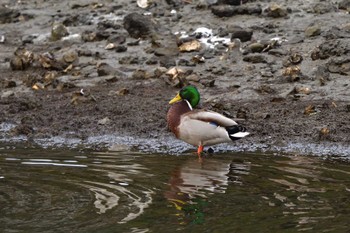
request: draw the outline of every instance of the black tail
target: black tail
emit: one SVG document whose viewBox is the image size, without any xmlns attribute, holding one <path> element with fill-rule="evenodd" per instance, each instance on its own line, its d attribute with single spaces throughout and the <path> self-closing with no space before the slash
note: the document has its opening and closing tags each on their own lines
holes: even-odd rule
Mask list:
<svg viewBox="0 0 350 233">
<path fill-rule="evenodd" d="M 240 139 L 248 135 L 250 133 L 246 132 L 246 128 L 240 125 L 234 125 L 232 126 L 225 127 L 231 140 L 235 141 L 236 140 Z"/>
</svg>

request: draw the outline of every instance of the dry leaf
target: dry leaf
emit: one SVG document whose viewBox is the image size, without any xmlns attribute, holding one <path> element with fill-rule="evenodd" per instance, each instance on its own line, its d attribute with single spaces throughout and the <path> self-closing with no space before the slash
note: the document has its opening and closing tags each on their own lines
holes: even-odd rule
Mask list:
<svg viewBox="0 0 350 233">
<path fill-rule="evenodd" d="M 180 51 L 183 52 L 199 51 L 201 47 L 201 45 L 199 41 L 195 40 L 187 42 L 186 42 L 180 45 L 179 48 Z"/>
<path fill-rule="evenodd" d="M 310 94 L 311 91 L 310 88 L 306 87 L 295 87 L 294 91 L 296 92 L 294 93 L 301 94 L 306 94 L 306 95 Z"/>
<path fill-rule="evenodd" d="M 123 88 L 119 90 L 116 92 L 117 95 L 122 96 L 129 94 L 129 90 L 127 88 Z"/>
<path fill-rule="evenodd" d="M 311 115 L 316 113 L 316 109 L 315 106 L 311 105 L 310 105 L 306 107 L 304 111 L 304 114 L 307 115 Z"/>
<path fill-rule="evenodd" d="M 106 45 L 105 48 L 106 50 L 110 50 L 115 48 L 116 47 L 114 43 L 110 43 Z"/>
<path fill-rule="evenodd" d="M 180 74 L 184 73 L 185 72 L 181 69 L 174 67 L 170 69 L 166 72 L 166 74 L 172 76 L 170 77 L 175 78 Z"/>
</svg>

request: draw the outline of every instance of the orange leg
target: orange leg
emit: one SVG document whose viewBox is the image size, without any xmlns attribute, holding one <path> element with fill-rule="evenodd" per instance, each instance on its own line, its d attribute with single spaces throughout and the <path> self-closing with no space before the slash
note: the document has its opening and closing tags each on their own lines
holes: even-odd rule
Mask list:
<svg viewBox="0 0 350 233">
<path fill-rule="evenodd" d="M 199 147 L 198 145 L 197 153 L 199 158 L 201 158 L 201 154 L 203 151 L 203 147 L 201 144 Z"/>
</svg>

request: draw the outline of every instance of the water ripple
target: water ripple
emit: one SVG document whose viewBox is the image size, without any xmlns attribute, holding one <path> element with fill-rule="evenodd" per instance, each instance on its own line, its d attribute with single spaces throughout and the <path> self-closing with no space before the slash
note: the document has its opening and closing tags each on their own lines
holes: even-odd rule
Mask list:
<svg viewBox="0 0 350 233">
<path fill-rule="evenodd" d="M 141 175 L 146 178 L 152 176 L 148 168 L 133 161 L 138 155 L 128 155 L 108 153 L 100 154 L 76 154 L 72 156 L 58 155 L 53 151 L 40 157 L 33 151 L 33 156 L 29 150 L 13 156 L 10 152 L 0 158 L 0 200 L 0 210 L 7 215 L 0 217 L 0 222 L 6 222 L 10 229 L 24 229 L 26 225 L 31 224 L 27 231 L 42 231 L 49 232 L 60 222 L 66 222 L 73 226 L 82 224 L 81 220 L 86 222 L 87 227 L 91 224 L 98 225 L 103 215 L 109 215 L 109 212 L 113 212 L 113 217 L 108 221 L 122 223 L 126 223 L 142 215 L 153 201 L 154 190 L 139 183 L 140 177 L 136 183 L 135 178 Z M 84 218 L 91 218 L 91 203 L 95 209 L 97 216 L 89 220 Z M 77 219 L 78 216 L 86 216 L 78 222 L 72 221 L 72 219 Z M 20 216 L 26 213 L 32 213 L 24 218 Z M 95 164 L 97 160 L 101 164 Z"/>
<path fill-rule="evenodd" d="M 300 156 L 278 156 L 262 154 L 217 154 L 205 158 L 200 163 L 192 153 L 176 156 L 157 154 L 143 154 L 131 152 L 88 152 L 26 149 L 20 150 L 2 149 L 0 153 L 0 232 L 115 232 L 117 228 L 119 232 L 172 232 L 176 231 L 191 232 L 235 232 L 240 229 L 244 232 L 257 232 L 261 229 L 267 229 L 271 232 L 282 232 L 287 229 L 293 232 L 299 231 L 320 232 L 324 231 L 347 232 L 350 184 L 349 178 L 350 168 L 347 163 L 330 162 L 316 158 Z"/>
</svg>

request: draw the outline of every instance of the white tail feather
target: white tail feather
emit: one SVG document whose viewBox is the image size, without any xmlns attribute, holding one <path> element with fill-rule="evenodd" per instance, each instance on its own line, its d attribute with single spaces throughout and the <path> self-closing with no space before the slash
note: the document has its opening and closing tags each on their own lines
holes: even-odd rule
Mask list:
<svg viewBox="0 0 350 233">
<path fill-rule="evenodd" d="M 239 132 L 237 133 L 229 135 L 236 138 L 242 138 L 250 134 L 249 132 Z"/>
</svg>

